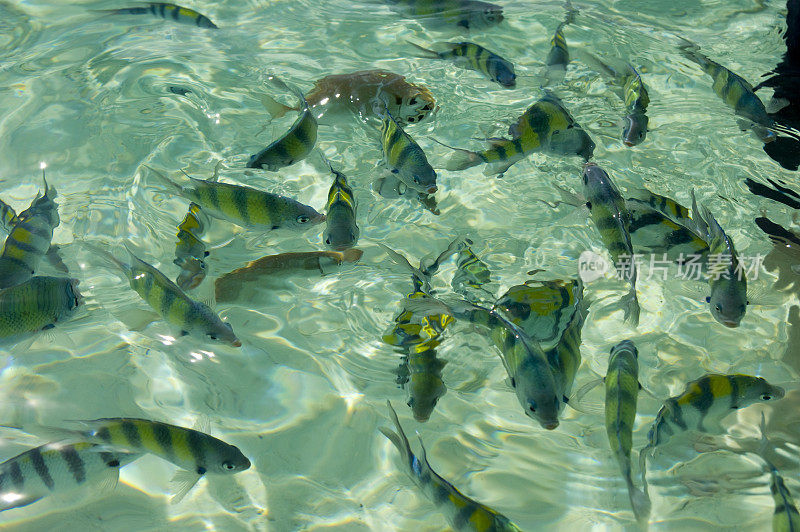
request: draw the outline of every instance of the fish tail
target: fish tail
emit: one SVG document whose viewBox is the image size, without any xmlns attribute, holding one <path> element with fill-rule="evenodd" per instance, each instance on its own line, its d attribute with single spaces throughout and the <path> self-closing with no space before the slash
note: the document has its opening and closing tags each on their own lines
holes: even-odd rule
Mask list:
<svg viewBox="0 0 800 532">
<path fill-rule="evenodd" d="M 307 109 L 308 105 L 305 96 L 299 88 L 287 84 L 274 74 L 269 74 L 268 79 L 272 84 L 281 89 L 290 92 L 294 93 L 301 101 L 301 109 Z"/>
<path fill-rule="evenodd" d="M 642 491 L 646 494 L 648 490 L 648 486 L 646 476 L 646 465 L 647 453 L 653 449 L 653 445 L 650 443 L 642 449 L 639 453 L 639 461 L 640 473 L 642 484 Z"/>
<path fill-rule="evenodd" d="M 446 169 L 449 171 L 460 171 L 481 164 L 483 161 L 479 153 L 463 149 L 450 147 L 455 151 L 448 160 L 446 164 Z"/>
<path fill-rule="evenodd" d="M 641 525 L 645 525 L 647 523 L 651 510 L 651 502 L 649 496 L 646 492 L 635 487 L 632 481 L 629 473 L 627 476 L 626 481 L 629 494 L 629 497 L 634 515 L 636 519 Z"/>
<path fill-rule="evenodd" d="M 106 265 L 118 268 L 128 275 L 131 273 L 131 266 L 119 260 L 110 252 L 86 241 L 79 240 L 80 243 L 86 248 L 91 251 L 94 256 L 99 258 L 104 261 Z"/>
<path fill-rule="evenodd" d="M 166 185 L 174 189 L 179 193 L 183 192 L 183 187 L 177 183 L 173 181 L 165 175 L 151 167 L 145 164 L 141 165 L 149 170 Z"/>
<path fill-rule="evenodd" d="M 413 469 L 416 458 L 412 451 L 408 440 L 400 423 L 397 415 L 389 400 L 387 400 L 387 405 L 389 409 L 390 416 L 394 422 L 397 432 L 391 430 L 383 427 L 379 428 L 380 432 L 386 436 L 397 448 L 400 452 L 403 458 L 404 462 L 408 465 L 409 469 Z"/>
<path fill-rule="evenodd" d="M 631 289 L 628 294 L 624 296 L 620 301 L 623 306 L 625 318 L 625 320 L 635 327 L 638 326 L 640 314 L 640 308 L 636 293 L 635 286 L 631 286 Z"/>
<path fill-rule="evenodd" d="M 354 248 L 350 248 L 342 252 L 344 262 L 357 262 L 363 256 L 363 251 L 359 249 Z"/>
<path fill-rule="evenodd" d="M 441 55 L 437 52 L 419 45 L 411 41 L 406 40 L 407 43 L 413 46 L 417 49 L 423 54 L 422 57 L 434 59 L 440 59 Z"/>
<path fill-rule="evenodd" d="M 289 112 L 298 110 L 297 108 L 285 105 L 277 101 L 273 98 L 267 95 L 262 95 L 260 98 L 262 103 L 267 111 L 273 119 L 280 118 Z"/>
</svg>

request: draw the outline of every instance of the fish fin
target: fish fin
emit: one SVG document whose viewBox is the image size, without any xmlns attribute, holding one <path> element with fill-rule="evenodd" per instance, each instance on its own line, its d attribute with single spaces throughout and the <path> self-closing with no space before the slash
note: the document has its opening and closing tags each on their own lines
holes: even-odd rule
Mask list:
<svg viewBox="0 0 800 532">
<path fill-rule="evenodd" d="M 648 486 L 646 478 L 646 465 L 647 453 L 654 450 L 653 445 L 649 444 L 640 450 L 639 455 L 639 460 L 640 472 L 642 484 L 642 491 L 646 493 L 648 490 Z"/>
<path fill-rule="evenodd" d="M 390 416 L 396 428 L 397 432 L 382 427 L 378 429 L 397 447 L 400 452 L 404 461 L 410 469 L 413 467 L 413 461 L 415 457 L 411 450 L 409 442 L 401 425 L 396 412 L 392 406 L 389 400 L 386 401 Z"/>
<path fill-rule="evenodd" d="M 635 327 L 637 327 L 639 323 L 640 313 L 640 306 L 637 297 L 635 287 L 631 287 L 629 293 L 624 296 L 620 300 L 624 310 L 624 319 L 630 324 Z"/>
<path fill-rule="evenodd" d="M 586 383 L 571 396 L 568 401 L 565 401 L 565 404 L 569 405 L 572 409 L 578 412 L 595 415 L 604 413 L 604 406 L 605 405 L 585 402 L 586 395 L 596 387 L 604 382 L 602 378 L 597 378 Z"/>
<path fill-rule="evenodd" d="M 409 40 L 404 41 L 413 46 L 423 54 L 420 57 L 435 59 L 442 59 L 439 53 L 431 49 L 426 48 L 415 43 Z"/>
<path fill-rule="evenodd" d="M 179 469 L 170 481 L 171 486 L 176 487 L 176 492 L 170 500 L 170 504 L 177 504 L 181 502 L 202 476 L 193 471 L 183 469 Z"/>
<path fill-rule="evenodd" d="M 347 262 L 351 263 L 359 261 L 363 255 L 363 250 L 355 248 L 351 248 L 342 252 L 343 258 L 343 262 Z"/>
<path fill-rule="evenodd" d="M 635 488 L 629 474 L 626 480 L 629 494 L 629 497 L 634 515 L 637 521 L 641 526 L 646 527 L 651 510 L 651 502 L 649 496 L 646 491 Z"/>
<path fill-rule="evenodd" d="M 151 167 L 145 164 L 141 165 L 146 168 L 151 172 L 164 184 L 169 187 L 174 189 L 179 194 L 183 192 L 183 187 L 169 178 L 167 176 Z"/>
<path fill-rule="evenodd" d="M 49 263 L 56 269 L 63 273 L 69 273 L 69 269 L 64 263 L 60 254 L 60 246 L 53 243 L 48 250 L 45 255 Z"/>
<path fill-rule="evenodd" d="M 441 253 L 437 257 L 431 264 L 424 267 L 420 266 L 426 276 L 430 277 L 437 272 L 441 264 L 451 256 L 459 251 L 464 243 L 465 237 L 463 236 L 458 236 L 451 241 L 446 249 Z"/>
<path fill-rule="evenodd" d="M 198 414 L 198 416 L 193 425 L 193 429 L 206 434 L 210 434 L 211 430 L 211 420 L 209 416 L 204 413 Z"/>
<path fill-rule="evenodd" d="M 418 432 L 416 433 L 420 446 L 420 461 L 427 469 L 431 469 L 427 460 L 427 452 L 420 434 Z"/>
<path fill-rule="evenodd" d="M 401 181 L 392 175 L 387 174 L 385 177 L 380 177 L 373 181 L 373 189 L 381 196 L 388 199 L 396 199 L 404 195 L 407 191 L 407 186 Z"/>
<path fill-rule="evenodd" d="M 308 105 L 304 95 L 300 89 L 294 86 L 290 86 L 273 73 L 269 73 L 267 78 L 268 82 L 280 89 L 283 90 L 294 93 L 301 101 L 302 104 L 301 109 L 305 109 L 308 108 Z"/>
<path fill-rule="evenodd" d="M 446 163 L 445 168 L 449 171 L 460 171 L 481 164 L 483 161 L 477 152 L 467 150 L 458 148 L 453 148 L 455 151 L 450 157 Z"/>
<path fill-rule="evenodd" d="M 94 490 L 99 494 L 107 494 L 112 491 L 115 490 L 118 485 L 120 467 L 105 467 L 101 477 L 94 486 Z"/>
<path fill-rule="evenodd" d="M 406 267 L 411 271 L 413 275 L 417 276 L 420 281 L 427 283 L 429 276 L 425 273 L 411 264 L 406 257 L 383 244 L 379 243 L 378 245 L 383 249 L 396 264 Z"/>
<path fill-rule="evenodd" d="M 259 98 L 264 107 L 270 115 L 272 119 L 276 119 L 282 117 L 290 111 L 299 111 L 300 109 L 296 107 L 293 107 L 282 104 L 273 98 L 267 95 L 261 95 Z"/>
<path fill-rule="evenodd" d="M 557 188 L 562 199 L 562 202 L 571 205 L 578 207 L 583 206 L 587 204 L 585 197 L 579 193 L 574 193 L 559 185 L 555 184 L 554 186 Z"/>
<path fill-rule="evenodd" d="M 575 393 L 569 403 L 571 407 L 575 403 L 580 403 L 584 399 L 585 395 L 596 387 L 604 382 L 604 378 L 598 378 L 590 381 L 586 383 L 579 389 Z"/>
<path fill-rule="evenodd" d="M 153 311 L 136 308 L 119 314 L 114 314 L 115 317 L 126 326 L 129 330 L 139 332 L 143 330 L 152 323 L 163 319 L 160 315 Z"/>
<path fill-rule="evenodd" d="M 692 229 L 700 236 L 705 239 L 708 239 L 709 229 L 707 222 L 703 217 L 701 212 L 697 205 L 695 192 L 693 188 L 691 191 L 692 207 L 692 219 L 695 225 Z"/>
<path fill-rule="evenodd" d="M 401 304 L 402 308 L 418 316 L 453 315 L 453 310 L 445 303 L 433 297 L 425 298 L 405 298 Z"/>
<path fill-rule="evenodd" d="M 42 496 L 24 496 L 21 498 L 17 499 L 12 502 L 0 504 L 0 511 L 23 507 L 34 503 L 38 501 L 44 497 Z"/>
<path fill-rule="evenodd" d="M 102 259 L 107 265 L 116 269 L 120 269 L 126 276 L 130 274 L 131 266 L 119 260 L 109 251 L 101 248 L 94 244 L 79 238 L 78 242 L 85 248 L 92 252 L 93 257 Z"/>
</svg>

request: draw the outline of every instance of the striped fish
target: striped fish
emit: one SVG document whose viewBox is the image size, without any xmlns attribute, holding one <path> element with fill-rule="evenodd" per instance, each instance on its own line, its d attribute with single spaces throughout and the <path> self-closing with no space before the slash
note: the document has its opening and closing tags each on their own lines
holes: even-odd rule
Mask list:
<svg viewBox="0 0 800 532">
<path fill-rule="evenodd" d="M 582 359 L 580 349 L 582 338 L 582 328 L 588 313 L 588 309 L 591 301 L 583 297 L 582 285 L 578 284 L 575 289 L 576 293 L 575 297 L 576 303 L 571 318 L 555 346 L 546 349 L 545 354 L 553 374 L 557 394 L 562 398 L 558 405 L 559 414 L 563 409 L 564 405 L 568 404 L 576 374 L 581 364 Z"/>
<path fill-rule="evenodd" d="M 59 223 L 58 207 L 54 200 L 57 194 L 55 188 L 48 186 L 44 179 L 45 195 L 37 195 L 29 207 L 18 216 L 16 222 L 11 229 L 0 253 L 0 288 L 7 288 L 25 282 L 33 276 L 43 257 L 50 247 L 54 229 Z M 4 217 L 8 218 L 13 212 L 6 209 Z"/>
<path fill-rule="evenodd" d="M 251 464 L 238 448 L 201 431 L 150 420 L 134 418 L 103 418 L 94 420 L 78 421 L 85 428 L 75 431 L 64 429 L 54 429 L 95 444 L 132 453 L 149 453 L 175 464 L 183 470 L 178 477 L 182 485 L 179 491 L 172 499 L 173 504 L 179 502 L 203 475 L 224 475 L 233 474 L 249 469 Z"/>
<path fill-rule="evenodd" d="M 357 206 L 353 192 L 348 184 L 346 176 L 342 173 L 334 170 L 329 161 L 322 155 L 323 159 L 330 169 L 334 176 L 333 184 L 329 190 L 326 208 L 326 228 L 323 233 L 323 238 L 326 245 L 332 249 L 339 251 L 344 251 L 356 245 L 360 232 L 356 218 L 356 210 Z"/>
<path fill-rule="evenodd" d="M 785 394 L 784 389 L 770 384 L 763 378 L 739 374 L 709 374 L 689 383 L 683 393 L 666 400 L 657 415 L 653 425 L 648 433 L 648 443 L 640 453 L 640 464 L 644 483 L 646 455 L 678 433 L 690 430 L 712 433 L 722 432 L 721 420 L 733 410 L 744 408 L 756 403 L 781 399 Z"/>
<path fill-rule="evenodd" d="M 482 299 L 471 293 L 472 289 L 485 297 L 488 296 L 494 300 L 494 295 L 482 286 L 491 282 L 491 272 L 486 264 L 477 257 L 470 247 L 472 243 L 470 240 L 466 239 L 461 243 L 456 260 L 457 269 L 451 281 L 451 285 L 453 290 L 470 300 L 476 300 Z"/>
<path fill-rule="evenodd" d="M 771 480 L 770 489 L 775 505 L 772 523 L 773 532 L 796 532 L 800 531 L 800 514 L 790 493 L 783 479 L 775 467 L 770 465 L 770 472 Z"/>
<path fill-rule="evenodd" d="M 76 308 L 80 305 L 82 298 L 77 289 L 79 281 L 75 279 L 55 277 L 35 276 L 23 283 L 0 291 L 0 337 L 4 338 L 23 333 L 28 333 L 51 328 L 57 323 L 66 319 L 73 314 Z"/>
<path fill-rule="evenodd" d="M 195 288 L 206 278 L 206 264 L 205 259 L 209 254 L 201 238 L 209 224 L 208 218 L 196 203 L 191 203 L 184 219 L 178 226 L 176 250 L 173 263 L 180 267 L 181 271 L 176 278 L 176 283 L 183 291 Z"/>
<path fill-rule="evenodd" d="M 410 445 L 397 416 L 389 401 L 386 401 L 397 432 L 382 427 L 379 429 L 400 451 L 404 464 L 408 469 L 415 483 L 435 504 L 441 508 L 456 531 L 491 532 L 517 532 L 521 530 L 507 518 L 488 507 L 466 496 L 435 472 L 428 463 L 425 449 L 420 437 L 421 454 L 419 458 L 413 454 Z"/>
<path fill-rule="evenodd" d="M 66 493 L 83 485 L 102 486 L 101 493 L 115 485 L 119 475 L 119 468 L 138 458 L 139 454 L 105 451 L 99 446 L 89 443 L 82 442 L 71 444 L 52 443 L 31 449 L 5 461 L 0 466 L 0 511 L 27 506 L 49 495 Z"/>
<path fill-rule="evenodd" d="M 626 199 L 625 204 L 630 216 L 628 228 L 634 250 L 643 249 L 650 253 L 665 255 L 667 259 L 673 262 L 692 260 L 697 260 L 700 264 L 704 263 L 709 250 L 706 241 L 694 231 L 695 224 L 686 208 L 671 199 L 643 190 L 639 196 Z"/>
<path fill-rule="evenodd" d="M 647 107 L 649 103 L 649 95 L 640 75 L 632 66 L 628 65 L 628 71 L 624 77 L 623 88 L 623 94 L 627 114 L 624 120 L 623 135 L 623 142 L 626 146 L 631 147 L 639 144 L 645 140 L 649 120 L 646 114 Z"/>
<path fill-rule="evenodd" d="M 455 152 L 447 162 L 446 169 L 453 171 L 461 170 L 484 163 L 489 166 L 483 173 L 487 175 L 502 174 L 515 163 L 532 153 L 541 151 L 562 155 L 579 155 L 588 160 L 592 156 L 595 145 L 586 133 L 572 117 L 558 98 L 554 94 L 547 92 L 545 97 L 534 103 L 509 130 L 510 139 L 503 138 L 489 139 L 491 146 L 484 150 L 476 152 L 455 148 Z"/>
<path fill-rule="evenodd" d="M 386 0 L 390 3 L 404 6 L 412 16 L 436 23 L 441 23 L 458 26 L 467 29 L 476 29 L 487 28 L 499 24 L 503 19 L 503 10 L 501 6 L 478 0 Z"/>
<path fill-rule="evenodd" d="M 551 47 L 546 59 L 545 80 L 543 84 L 545 86 L 560 82 L 564 79 L 567 66 L 570 61 L 569 49 L 563 33 L 565 26 L 572 23 L 577 12 L 568 1 L 565 6 L 567 10 L 566 18 L 558 25 L 550 42 Z"/>
<path fill-rule="evenodd" d="M 435 43 L 433 47 L 444 51 L 437 51 L 425 48 L 414 43 L 408 42 L 426 54 L 425 57 L 454 61 L 458 65 L 482 73 L 491 80 L 507 88 L 514 88 L 516 84 L 516 77 L 514 65 L 509 61 L 481 46 L 471 42 L 445 43 Z"/>
<path fill-rule="evenodd" d="M 747 299 L 747 281 L 746 276 L 731 240 L 704 205 L 698 210 L 696 201 L 692 190 L 693 209 L 698 227 L 698 233 L 702 234 L 708 244 L 709 250 L 706 263 L 710 293 L 705 299 L 710 305 L 711 314 L 719 323 L 731 328 L 738 327 L 746 313 Z"/>
<path fill-rule="evenodd" d="M 151 171 L 180 195 L 189 199 L 209 215 L 244 227 L 264 229 L 279 229 L 284 228 L 302 230 L 325 221 L 325 216 L 308 206 L 289 198 L 245 186 L 191 178 L 189 185 L 179 185 L 160 173 L 149 167 Z"/>
<path fill-rule="evenodd" d="M 142 6 L 109 10 L 102 11 L 113 14 L 120 14 L 135 15 L 148 14 L 165 19 L 171 19 L 180 23 L 194 25 L 201 28 L 214 29 L 219 28 L 209 18 L 191 9 L 168 3 L 148 3 L 148 6 Z"/>
<path fill-rule="evenodd" d="M 635 287 L 637 273 L 629 231 L 630 217 L 623 198 L 607 173 L 594 163 L 586 163 L 583 174 L 584 192 L 593 222 L 601 236 L 601 240 L 609 251 L 620 275 L 630 283 L 630 293 L 621 300 L 625 314 L 625 318 L 634 326 L 638 325 L 640 310 Z"/>
<path fill-rule="evenodd" d="M 407 134 L 385 107 L 381 127 L 381 142 L 384 163 L 394 176 L 409 188 L 423 194 L 434 194 L 437 190 L 436 181 L 437 175 L 429 163 L 422 148 Z"/>
<path fill-rule="evenodd" d="M 98 255 L 105 257 L 119 268 L 128 279 L 132 289 L 137 292 L 147 304 L 163 317 L 167 323 L 180 328 L 182 334 L 189 334 L 226 343 L 235 347 L 241 347 L 242 343 L 235 334 L 230 324 L 221 320 L 217 314 L 206 304 L 192 299 L 175 284 L 156 268 L 138 258 L 128 249 L 131 264 L 124 263 L 108 252 L 87 243 L 83 243 Z"/>
<path fill-rule="evenodd" d="M 636 415 L 638 394 L 640 386 L 638 379 L 638 351 L 631 340 L 625 340 L 612 347 L 605 382 L 605 420 L 607 433 L 611 449 L 615 456 L 626 484 L 635 517 L 640 522 L 647 521 L 650 511 L 650 502 L 646 491 L 637 489 L 632 480 L 631 457 L 633 427 Z"/>
<path fill-rule="evenodd" d="M 764 142 L 770 142 L 776 139 L 776 134 L 769 129 L 776 125 L 774 120 L 769 116 L 763 103 L 754 92 L 751 84 L 736 74 L 700 53 L 697 46 L 687 41 L 680 48 L 685 56 L 699 65 L 705 73 L 711 76 L 713 80 L 712 88 L 717 95 L 743 119 L 740 123 L 744 128 L 749 128 Z"/>
<path fill-rule="evenodd" d="M 302 92 L 296 88 L 290 88 L 277 78 L 273 76 L 271 82 L 286 90 L 290 90 L 298 96 L 302 104 L 302 110 L 299 117 L 290 128 L 288 132 L 259 152 L 251 156 L 246 166 L 250 168 L 259 168 L 275 172 L 305 158 L 313 149 L 316 143 L 318 124 Z"/>
</svg>

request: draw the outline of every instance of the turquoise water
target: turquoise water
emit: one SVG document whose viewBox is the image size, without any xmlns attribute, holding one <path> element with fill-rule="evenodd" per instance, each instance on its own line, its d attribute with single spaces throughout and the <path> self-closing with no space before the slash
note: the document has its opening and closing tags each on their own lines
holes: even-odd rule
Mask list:
<svg viewBox="0 0 800 532">
<path fill-rule="evenodd" d="M 562 3 L 519 1 L 504 6 L 505 21 L 497 27 L 465 33 L 421 24 L 380 2 L 187 2 L 221 27 L 215 32 L 146 16 L 106 16 L 92 10 L 116 8 L 117 3 L 30 1 L 0 4 L 0 197 L 20 212 L 40 190 L 39 166 L 46 162 L 48 181 L 57 188 L 61 222 L 54 237 L 87 302 L 72 320 L 5 348 L 1 384 L 3 425 L 22 417 L 57 427 L 69 420 L 129 416 L 189 426 L 208 418 L 212 434 L 239 447 L 254 466 L 226 481 L 202 479 L 181 504 L 169 505 L 175 466 L 149 455 L 122 469 L 119 485 L 103 499 L 92 493 L 51 499 L 0 514 L 2 526 L 16 530 L 441 530 L 448 522 L 403 473 L 398 453 L 376 429 L 391 425 L 384 402 L 391 399 L 409 436 L 419 430 L 433 468 L 466 494 L 506 515 L 524 530 L 621 529 L 634 526 L 626 489 L 606 440 L 599 389 L 587 395 L 581 412 L 566 406 L 559 429 L 547 432 L 523 414 L 492 342 L 464 321 L 449 325 L 437 350 L 447 391 L 426 423 L 415 422 L 396 378 L 401 355 L 383 341 L 411 288 L 410 273 L 388 259 L 378 242 L 402 253 L 414 262 L 437 255 L 459 234 L 473 240 L 472 250 L 491 268 L 493 282 L 485 287 L 498 296 L 539 268 L 545 278 L 574 279 L 582 250 L 606 253 L 586 210 L 562 203 L 556 184 L 578 191 L 581 160 L 537 153 L 514 165 L 501 179 L 483 176 L 481 166 L 457 173 L 443 170 L 450 151 L 432 140 L 477 150 L 481 138 L 501 135 L 541 93 L 539 86 L 552 32 L 564 16 Z M 147 307 L 120 276 L 76 242 L 83 239 L 106 241 L 113 250 L 129 239 L 140 256 L 174 278 L 175 233 L 189 202 L 166 191 L 144 163 L 181 180 L 180 171 L 207 178 L 221 159 L 221 179 L 284 194 L 323 211 L 331 176 L 316 155 L 276 173 L 244 169 L 248 157 L 287 130 L 296 114 L 270 121 L 263 97 L 295 102 L 264 82 L 272 72 L 307 92 L 324 75 L 375 68 L 397 72 L 431 89 L 439 107 L 432 118 L 407 128 L 439 171 L 439 217 L 406 199 L 387 200 L 372 192 L 371 181 L 383 174 L 376 122 L 341 113 L 321 119 L 318 146 L 351 180 L 357 200 L 363 258 L 322 275 L 308 271 L 266 285 L 248 302 L 215 304 L 245 344 L 240 349 L 182 336 L 161 320 L 132 331 L 129 322 Z M 631 62 L 640 69 L 650 92 L 650 131 L 644 144 L 628 149 L 620 141 L 622 102 L 597 73 L 575 60 L 554 90 L 597 145 L 594 158 L 624 190 L 643 186 L 688 205 L 691 187 L 729 233 L 743 257 L 767 256 L 772 246 L 752 220 L 762 212 L 788 226 L 791 212 L 750 194 L 742 181 L 771 178 L 797 184 L 796 175 L 770 161 L 753 135 L 739 130 L 732 111 L 712 92 L 710 78 L 678 52 L 676 34 L 698 43 L 704 53 L 754 83 L 779 60 L 781 2 L 607 2 L 576 4 L 581 14 L 564 30 L 570 48 Z M 641 394 L 633 446 L 640 450 L 661 402 L 707 371 L 755 374 L 787 388 L 787 397 L 773 404 L 752 407 L 727 418 L 731 437 L 757 437 L 760 412 L 766 412 L 769 438 L 790 452 L 775 464 L 798 495 L 799 396 L 792 385 L 798 374 L 796 275 L 783 258 L 772 254 L 751 284 L 751 303 L 740 328 L 728 329 L 714 321 L 704 300 L 708 285 L 642 276 L 637 286 L 643 314 L 636 330 L 624 322 L 617 301 L 627 288 L 609 275 L 585 287 L 593 302 L 583 332 L 582 361 L 573 390 L 605 373 L 610 347 L 629 338 L 640 348 L 640 383 L 659 400 Z M 654 461 L 648 472 L 653 509 L 650 528 L 662 530 L 764 530 L 774 509 L 759 460 L 717 451 Z M 191 296 L 209 301 L 215 277 L 269 253 L 322 250 L 322 224 L 301 233 L 280 231 L 267 234 L 215 220 L 207 236 L 209 276 Z M 511 91 L 445 61 L 416 58 L 404 39 L 425 43 L 470 38 L 515 62 L 518 85 Z M 9 430 L 0 445 L 3 461 L 45 441 Z M 434 278 L 434 288 L 446 295 L 457 266 L 451 258 Z M 191 90 L 185 97 L 167 91 L 170 85 Z"/>
</svg>

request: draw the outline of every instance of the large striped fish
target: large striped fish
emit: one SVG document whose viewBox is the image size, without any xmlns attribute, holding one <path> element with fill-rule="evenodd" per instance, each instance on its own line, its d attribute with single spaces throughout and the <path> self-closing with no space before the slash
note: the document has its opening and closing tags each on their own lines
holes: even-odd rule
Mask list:
<svg viewBox="0 0 800 532">
<path fill-rule="evenodd" d="M 110 253 L 87 243 L 83 244 L 99 255 L 105 257 L 122 271 L 128 279 L 131 287 L 150 306 L 170 324 L 179 328 L 183 334 L 192 334 L 198 337 L 221 341 L 235 347 L 241 347 L 242 343 L 235 334 L 230 324 L 221 320 L 217 314 L 206 304 L 192 299 L 175 284 L 156 268 L 138 258 L 128 249 L 131 264 L 120 261 Z"/>
<path fill-rule="evenodd" d="M 335 170 L 327 159 L 322 155 L 323 159 L 330 169 L 334 176 L 334 180 L 328 194 L 328 199 L 326 207 L 326 228 L 323 233 L 323 238 L 326 245 L 332 249 L 339 251 L 343 251 L 353 247 L 357 243 L 360 232 L 356 218 L 356 210 L 357 206 L 353 192 L 348 184 L 346 176 L 342 173 Z"/>
<path fill-rule="evenodd" d="M 437 191 L 436 180 L 437 174 L 429 163 L 423 150 L 403 129 L 385 107 L 381 127 L 381 141 L 384 163 L 391 173 L 407 187 L 423 194 L 433 194 Z"/>
<path fill-rule="evenodd" d="M 43 195 L 37 195 L 29 207 L 17 216 L 0 253 L 0 288 L 7 288 L 24 282 L 33 276 L 43 257 L 50 247 L 54 229 L 59 223 L 58 207 L 54 200 L 57 194 L 55 188 L 48 186 L 44 179 L 45 191 Z M 12 220 L 13 211 L 8 208 L 3 211 L 4 219 Z"/>
<path fill-rule="evenodd" d="M 486 506 L 464 495 L 455 487 L 435 472 L 428 463 L 425 449 L 420 437 L 421 457 L 413 454 L 410 445 L 397 416 L 389 401 L 386 401 L 397 432 L 381 427 L 380 430 L 399 450 L 403 459 L 404 467 L 407 467 L 412 478 L 417 485 L 445 514 L 455 530 L 460 531 L 487 532 L 520 532 L 519 528 L 506 517 Z"/>
<path fill-rule="evenodd" d="M 55 324 L 68 318 L 80 304 L 82 300 L 81 294 L 77 291 L 78 280 L 69 278 L 36 276 L 23 283 L 0 291 L 0 338 L 52 328 Z"/>
<path fill-rule="evenodd" d="M 91 443 L 79 442 L 74 444 L 52 443 L 28 450 L 0 464 L 0 511 L 26 506 L 50 495 L 67 493 L 81 486 L 86 485 L 104 488 L 101 492 L 115 485 L 119 475 L 119 468 L 138 458 L 141 454 L 112 451 Z"/>
<path fill-rule="evenodd" d="M 449 43 L 445 42 L 432 44 L 434 49 L 426 48 L 409 41 L 410 44 L 425 53 L 425 57 L 436 59 L 451 60 L 460 66 L 482 73 L 492 81 L 497 83 L 506 88 L 514 88 L 516 84 L 516 76 L 514 66 L 511 62 L 483 47 L 475 43 L 467 42 Z M 443 51 L 434 50 L 439 49 Z"/>
<path fill-rule="evenodd" d="M 467 29 L 478 29 L 490 27 L 499 24 L 503 19 L 503 10 L 501 6 L 478 0 L 438 0 L 434 2 L 430 0 L 386 0 L 390 3 L 403 5 L 412 16 L 438 24 L 444 23 L 450 25 L 458 26 Z"/>
<path fill-rule="evenodd" d="M 290 90 L 297 95 L 302 103 L 302 110 L 299 117 L 290 128 L 288 132 L 259 152 L 251 156 L 247 164 L 247 168 L 260 168 L 275 172 L 282 168 L 290 165 L 305 158 L 313 149 L 316 143 L 318 124 L 302 92 L 296 88 L 291 89 L 277 78 L 273 76 L 271 82 L 286 90 Z"/>
<path fill-rule="evenodd" d="M 169 3 L 148 3 L 148 6 L 141 6 L 107 10 L 102 11 L 112 14 L 135 15 L 148 14 L 165 19 L 170 19 L 180 23 L 194 25 L 201 28 L 214 29 L 218 28 L 209 18 L 194 10 Z"/>
<path fill-rule="evenodd" d="M 285 228 L 303 230 L 324 221 L 326 217 L 311 207 L 286 197 L 245 186 L 191 178 L 188 185 L 179 185 L 157 171 L 149 167 L 151 171 L 180 195 L 189 199 L 198 205 L 203 211 L 212 216 L 245 227 L 257 227 L 261 229 L 276 229 Z"/>
</svg>

